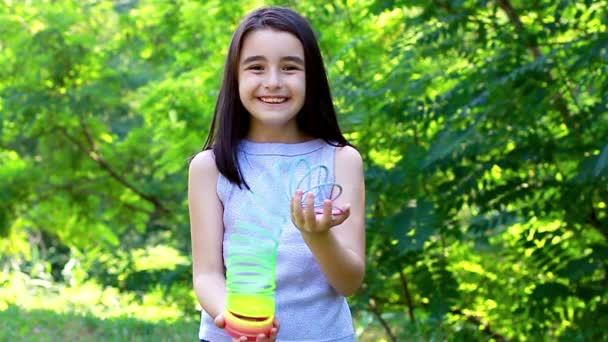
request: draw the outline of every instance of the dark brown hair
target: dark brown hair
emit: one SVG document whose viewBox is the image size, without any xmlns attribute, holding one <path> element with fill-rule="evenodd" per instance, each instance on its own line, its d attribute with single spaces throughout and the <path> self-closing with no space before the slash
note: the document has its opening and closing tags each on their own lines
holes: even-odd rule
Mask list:
<svg viewBox="0 0 608 342">
<path fill-rule="evenodd" d="M 238 68 L 243 40 L 248 33 L 255 30 L 268 29 L 287 32 L 297 37 L 303 46 L 305 63 L 305 100 L 303 106 L 296 116 L 298 127 L 308 135 L 325 140 L 329 144 L 340 146 L 351 145 L 342 134 L 339 126 L 321 53 L 312 28 L 304 18 L 292 10 L 284 7 L 266 7 L 255 10 L 245 17 L 236 30 L 231 41 L 225 65 L 223 80 L 217 101 L 211 126 L 204 149 L 213 149 L 218 170 L 231 182 L 239 186 L 243 185 L 248 186 L 241 174 L 237 157 L 238 142 L 248 134 L 250 118 L 239 97 L 238 80 Z"/>
</svg>

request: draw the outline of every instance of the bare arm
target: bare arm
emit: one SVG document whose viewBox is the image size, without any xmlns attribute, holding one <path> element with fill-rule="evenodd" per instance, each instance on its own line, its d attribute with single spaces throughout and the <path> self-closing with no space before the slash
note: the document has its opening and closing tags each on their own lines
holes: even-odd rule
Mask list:
<svg viewBox="0 0 608 342">
<path fill-rule="evenodd" d="M 222 254 L 223 230 L 223 208 L 216 192 L 216 187 L 219 174 L 211 149 L 200 153 L 191 161 L 189 170 L 188 193 L 188 201 L 190 217 L 193 266 L 193 283 L 195 292 L 202 307 L 213 319 L 225 310 L 226 284 Z"/>
<path fill-rule="evenodd" d="M 327 202 L 325 208 L 325 212 L 322 217 L 318 217 L 311 211 L 293 214 L 297 225 L 300 229 L 304 240 L 311 250 L 330 284 L 339 292 L 346 296 L 354 294 L 361 284 L 365 273 L 365 190 L 362 159 L 360 155 L 354 148 L 348 146 L 336 149 L 335 172 L 336 182 L 343 187 L 343 193 L 332 205 L 346 209 L 342 215 L 331 219 L 331 204 Z M 300 203 L 301 196 L 296 195 L 294 203 Z M 316 226 L 312 227 L 310 222 L 316 222 Z M 311 203 L 311 198 L 305 199 Z"/>
</svg>

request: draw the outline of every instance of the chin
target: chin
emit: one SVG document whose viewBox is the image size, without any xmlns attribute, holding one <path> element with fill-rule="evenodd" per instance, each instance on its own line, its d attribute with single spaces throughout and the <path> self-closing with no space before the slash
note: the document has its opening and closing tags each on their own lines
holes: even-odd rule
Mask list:
<svg viewBox="0 0 608 342">
<path fill-rule="evenodd" d="M 289 119 L 267 119 L 265 120 L 260 120 L 260 121 L 263 125 L 275 128 L 279 128 L 287 126 L 291 120 Z"/>
<path fill-rule="evenodd" d="M 272 113 L 267 113 L 260 115 L 251 115 L 255 120 L 265 125 L 276 127 L 279 126 L 284 126 L 296 118 L 297 112 L 293 114 L 285 114 L 275 115 Z"/>
</svg>

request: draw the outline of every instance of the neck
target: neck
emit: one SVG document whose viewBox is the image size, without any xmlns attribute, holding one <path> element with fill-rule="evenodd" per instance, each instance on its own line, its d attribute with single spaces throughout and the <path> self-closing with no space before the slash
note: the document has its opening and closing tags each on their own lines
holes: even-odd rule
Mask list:
<svg viewBox="0 0 608 342">
<path fill-rule="evenodd" d="M 301 131 L 297 126 L 285 127 L 267 127 L 269 126 L 260 127 L 252 123 L 250 129 L 246 137 L 247 140 L 264 143 L 276 142 L 277 143 L 298 143 L 314 139 L 314 137 L 308 135 Z"/>
</svg>

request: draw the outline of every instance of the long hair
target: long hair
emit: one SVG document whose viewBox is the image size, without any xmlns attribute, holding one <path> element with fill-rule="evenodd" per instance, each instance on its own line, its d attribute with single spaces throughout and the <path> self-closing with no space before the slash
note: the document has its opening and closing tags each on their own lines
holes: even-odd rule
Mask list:
<svg viewBox="0 0 608 342">
<path fill-rule="evenodd" d="M 320 49 L 311 26 L 304 18 L 292 10 L 284 7 L 265 7 L 253 11 L 243 19 L 233 35 L 229 48 L 224 70 L 223 80 L 216 104 L 212 124 L 203 150 L 213 149 L 218 170 L 232 183 L 249 188 L 242 176 L 237 156 L 237 148 L 239 141 L 247 135 L 250 123 L 250 118 L 239 97 L 238 80 L 238 68 L 243 40 L 248 33 L 255 30 L 270 29 L 291 33 L 301 42 L 304 51 L 305 67 L 305 98 L 303 106 L 296 116 L 298 127 L 305 133 L 335 146 L 351 145 L 342 134 L 340 130 Z"/>
</svg>

